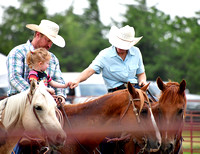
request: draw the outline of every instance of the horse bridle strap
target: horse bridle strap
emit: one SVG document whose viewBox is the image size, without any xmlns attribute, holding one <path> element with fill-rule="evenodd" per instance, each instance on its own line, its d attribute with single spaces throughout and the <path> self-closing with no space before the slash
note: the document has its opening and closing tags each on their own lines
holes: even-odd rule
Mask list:
<svg viewBox="0 0 200 154">
<path fill-rule="evenodd" d="M 140 120 L 139 115 L 137 111 L 137 108 L 135 106 L 134 101 L 141 101 L 141 99 L 137 98 L 133 99 L 131 95 L 130 94 L 131 93 L 128 93 L 129 95 L 129 103 L 125 111 L 120 119 L 121 121 L 123 117 L 124 117 L 128 110 L 131 104 L 132 104 L 133 108 L 133 112 L 135 113 L 138 123 L 140 123 Z M 144 153 L 145 148 L 146 150 L 147 144 L 147 140 L 145 136 L 143 139 L 145 144 L 143 148 L 142 147 L 138 153 L 139 154 Z M 145 102 L 150 108 L 150 106 L 148 101 L 144 100 L 144 104 Z M 136 145 L 136 142 L 135 143 Z"/>
<path fill-rule="evenodd" d="M 130 93 L 128 93 L 129 95 L 129 103 L 125 111 L 121 117 L 120 120 L 121 121 L 127 112 L 131 104 L 132 104 L 133 108 L 133 112 L 135 113 L 138 123 L 140 123 L 139 115 L 135 106 L 134 101 L 135 100 L 137 99 L 133 99 L 130 95 Z"/>
<path fill-rule="evenodd" d="M 130 94 L 131 93 L 128 93 L 129 95 L 129 103 L 125 111 L 120 119 L 120 120 L 123 119 L 123 118 L 127 112 L 131 104 L 132 104 L 133 108 L 133 112 L 135 113 L 138 123 L 140 123 L 140 120 L 139 115 L 137 111 L 137 108 L 135 106 L 134 101 L 140 101 L 140 99 L 138 98 L 133 99 L 131 95 Z M 150 103 L 145 100 L 144 101 L 144 102 L 148 104 Z"/>
<path fill-rule="evenodd" d="M 46 143 L 48 145 L 49 144 L 48 141 L 47 136 L 45 132 L 45 129 L 37 114 L 34 107 L 33 108 L 33 112 L 41 127 L 42 132 Z M 31 99 L 29 95 L 28 96 L 28 99 L 31 105 L 32 101 L 33 96 Z"/>
</svg>

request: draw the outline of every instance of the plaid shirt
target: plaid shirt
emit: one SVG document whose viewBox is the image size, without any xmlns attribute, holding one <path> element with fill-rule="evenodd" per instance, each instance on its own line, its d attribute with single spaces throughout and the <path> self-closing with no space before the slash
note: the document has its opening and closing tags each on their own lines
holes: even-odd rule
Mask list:
<svg viewBox="0 0 200 154">
<path fill-rule="evenodd" d="M 9 95 L 15 94 L 28 89 L 29 88 L 28 77 L 30 69 L 29 68 L 26 62 L 26 55 L 28 51 L 34 51 L 34 48 L 30 41 L 28 39 L 27 43 L 17 46 L 11 50 L 7 57 L 7 61 L 6 63 L 7 65 L 9 85 L 8 94 Z M 52 80 L 59 82 L 64 84 L 64 81 L 62 77 L 61 78 L 62 74 L 60 68 L 58 59 L 56 57 L 52 52 L 51 55 L 51 59 L 49 65 L 49 66 L 46 71 L 52 78 Z M 56 95 L 60 95 L 65 97 L 66 99 L 66 90 L 63 88 L 54 88 L 55 90 Z"/>
</svg>

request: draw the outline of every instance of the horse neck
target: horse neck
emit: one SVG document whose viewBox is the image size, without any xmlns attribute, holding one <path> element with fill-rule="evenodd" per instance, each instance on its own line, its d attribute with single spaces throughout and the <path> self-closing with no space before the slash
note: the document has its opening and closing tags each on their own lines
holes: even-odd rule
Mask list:
<svg viewBox="0 0 200 154">
<path fill-rule="evenodd" d="M 95 100 L 87 102 L 88 103 L 69 105 L 65 105 L 64 107 L 69 120 L 65 120 L 64 129 L 67 133 L 69 138 L 68 141 L 70 142 L 69 140 L 71 135 L 76 137 L 80 143 L 84 143 L 84 145 L 88 147 L 86 148 L 94 149 L 105 137 L 106 136 L 113 134 L 113 125 L 116 121 L 120 122 L 120 115 L 117 110 L 122 110 L 122 106 L 123 102 L 127 101 L 125 96 L 120 99 L 118 98 L 118 94 L 107 94 Z M 111 132 L 111 128 L 112 126 L 112 130 Z"/>
<path fill-rule="evenodd" d="M 123 101 L 128 98 L 125 97 L 127 96 L 121 97 L 120 93 L 112 93 L 110 94 L 103 95 L 103 96 L 93 100 L 85 102 L 86 103 L 75 104 L 69 105 L 65 105 L 65 109 L 68 115 L 85 116 L 90 116 L 94 114 L 98 116 L 100 115 L 103 116 L 107 116 L 116 112 L 115 110 L 118 109 L 120 109 L 122 105 L 123 107 Z M 123 92 L 122 94 L 124 94 Z"/>
<path fill-rule="evenodd" d="M 7 100 L 5 106 L 4 115 L 2 120 L 4 125 L 5 126 L 7 130 L 9 130 L 15 127 L 20 128 L 18 127 L 22 127 L 22 123 L 21 121 L 23 114 L 23 112 L 25 108 L 26 102 L 26 98 L 27 94 L 26 91 L 21 93 L 20 93 L 7 98 Z"/>
<path fill-rule="evenodd" d="M 93 126 L 99 126 L 106 125 L 106 123 L 119 122 L 121 113 L 122 112 L 124 107 L 127 106 L 129 99 L 128 100 L 128 95 L 123 92 L 121 94 L 119 93 L 107 94 L 94 100 L 86 102 L 87 103 L 67 105 L 64 106 L 66 114 L 68 115 L 70 122 L 72 125 L 76 125 L 77 127 L 83 125 L 83 124 L 90 127 Z"/>
</svg>

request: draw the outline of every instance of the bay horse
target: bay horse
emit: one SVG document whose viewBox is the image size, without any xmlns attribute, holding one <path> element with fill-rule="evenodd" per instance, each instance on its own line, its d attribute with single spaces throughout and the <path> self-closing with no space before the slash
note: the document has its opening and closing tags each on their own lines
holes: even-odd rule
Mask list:
<svg viewBox="0 0 200 154">
<path fill-rule="evenodd" d="M 62 146 L 65 140 L 66 135 L 61 126 L 56 116 L 57 105 L 54 99 L 46 90 L 44 83 L 40 82 L 38 86 L 34 80 L 31 84 L 29 89 L 25 91 L 12 96 L 6 98 L 0 102 L 0 118 L 8 133 L 7 139 L 5 144 L 0 147 L 0 153 L 9 154 L 13 151 L 12 150 L 16 144 L 25 133 L 30 138 L 40 139 L 45 141 L 51 148 L 58 146 Z"/>
<path fill-rule="evenodd" d="M 169 82 L 165 84 L 159 76 L 157 79 L 157 84 L 159 88 L 161 91 L 161 95 L 158 102 L 153 102 L 152 105 L 152 110 L 158 126 L 161 134 L 162 142 L 160 149 L 156 152 L 152 152 L 152 153 L 175 154 L 179 154 L 183 153 L 182 148 L 182 130 L 184 122 L 184 118 L 187 104 L 185 92 L 186 86 L 186 81 L 184 80 L 181 81 L 180 84 L 177 82 Z M 137 144 L 129 142 L 125 147 L 126 151 L 130 151 L 130 149 L 136 153 L 140 152 L 141 149 Z M 149 152 L 144 152 L 147 153 Z"/>
<path fill-rule="evenodd" d="M 105 137 L 114 135 L 119 134 L 119 139 L 127 136 L 127 134 L 131 134 L 135 133 L 135 137 L 140 139 L 141 144 L 145 143 L 147 147 L 155 149 L 159 149 L 161 143 L 161 139 L 159 131 L 152 113 L 149 101 L 145 91 L 147 89 L 148 85 L 140 89 L 136 89 L 128 82 L 128 88 L 124 90 L 120 90 L 115 92 L 106 94 L 97 98 L 93 100 L 79 104 L 67 104 L 63 105 L 63 110 L 61 110 L 65 118 L 64 125 L 64 130 L 67 134 L 66 142 L 64 146 L 60 148 L 59 152 L 63 154 L 77 154 L 92 153 Z M 150 133 L 146 130 L 150 130 Z"/>
</svg>

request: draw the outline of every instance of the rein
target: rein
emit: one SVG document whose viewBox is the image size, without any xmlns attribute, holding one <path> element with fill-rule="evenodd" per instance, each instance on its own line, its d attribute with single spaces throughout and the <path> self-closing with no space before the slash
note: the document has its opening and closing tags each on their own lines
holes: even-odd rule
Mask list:
<svg viewBox="0 0 200 154">
<path fill-rule="evenodd" d="M 72 126 L 68 117 L 65 111 L 61 101 L 58 101 L 60 105 L 62 111 L 63 111 L 65 119 L 66 119 L 69 126 L 72 131 Z M 89 154 L 90 153 L 79 141 L 75 136 L 73 136 L 76 141 L 79 145 L 85 152 Z"/>
<path fill-rule="evenodd" d="M 134 101 L 141 101 L 141 99 L 140 98 L 136 98 L 134 99 L 130 94 L 131 93 L 128 93 L 129 95 L 129 103 L 125 111 L 120 119 L 121 121 L 126 114 L 131 104 L 132 104 L 133 108 L 133 112 L 135 113 L 137 120 L 137 121 L 140 125 L 141 119 L 140 121 L 139 113 L 138 113 L 134 103 Z M 144 142 L 144 146 L 142 147 L 138 153 L 139 154 L 145 153 L 144 152 L 147 146 L 147 138 L 145 137 L 143 138 Z M 144 103 L 146 103 L 150 109 L 150 107 L 149 103 L 151 102 L 144 100 Z M 135 143 L 136 145 L 137 143 L 137 141 L 133 140 Z M 139 143 L 138 145 L 140 146 Z"/>
</svg>

